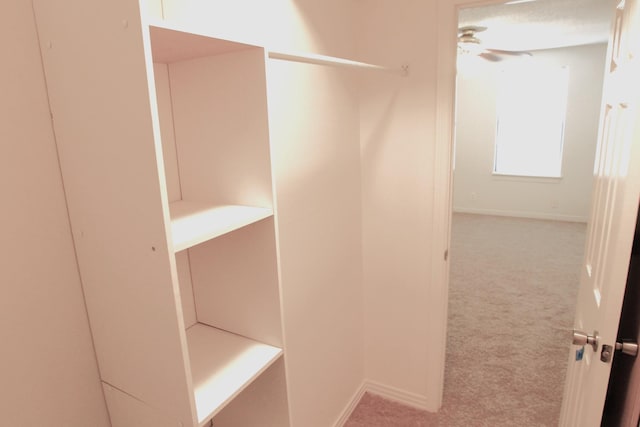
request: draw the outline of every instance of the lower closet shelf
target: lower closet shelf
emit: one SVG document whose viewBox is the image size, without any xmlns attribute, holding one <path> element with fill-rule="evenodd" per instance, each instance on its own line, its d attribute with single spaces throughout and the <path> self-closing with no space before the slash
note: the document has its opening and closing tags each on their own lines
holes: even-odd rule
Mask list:
<svg viewBox="0 0 640 427">
<path fill-rule="evenodd" d="M 195 397 L 195 401 L 199 424 L 202 425 L 208 421 L 238 394 L 282 355 L 281 349 L 199 323 L 197 323 L 186 330 Z"/>
</svg>

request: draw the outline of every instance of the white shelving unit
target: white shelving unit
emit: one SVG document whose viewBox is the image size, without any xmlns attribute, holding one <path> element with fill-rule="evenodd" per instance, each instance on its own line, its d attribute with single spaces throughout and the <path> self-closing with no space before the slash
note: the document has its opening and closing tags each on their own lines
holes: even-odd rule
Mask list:
<svg viewBox="0 0 640 427">
<path fill-rule="evenodd" d="M 65 0 L 55 3 L 37 0 L 33 3 L 43 51 L 43 58 L 67 198 L 87 306 L 106 399 L 114 427 L 203 426 L 254 425 L 257 418 L 262 425 L 289 425 L 282 338 L 265 72 L 266 51 L 262 48 L 148 20 L 139 9 L 139 1 L 119 0 L 108 2 Z"/>
</svg>

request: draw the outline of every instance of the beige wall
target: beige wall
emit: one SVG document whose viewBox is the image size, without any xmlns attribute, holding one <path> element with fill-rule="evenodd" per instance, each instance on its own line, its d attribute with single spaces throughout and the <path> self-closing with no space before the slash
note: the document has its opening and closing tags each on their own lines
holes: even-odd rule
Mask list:
<svg viewBox="0 0 640 427">
<path fill-rule="evenodd" d="M 534 51 L 532 61 L 557 66 L 567 65 L 569 69 L 569 88 L 564 140 L 562 179 L 544 179 L 497 176 L 492 175 L 496 121 L 496 86 L 500 63 L 478 62 L 474 67 L 462 68 L 458 75 L 457 102 L 456 157 L 454 188 L 454 211 L 577 221 L 587 222 L 590 206 L 593 170 L 598 132 L 599 117 L 606 48 L 606 43 L 566 48 Z"/>
<path fill-rule="evenodd" d="M 0 108 L 0 184 L 3 201 L 0 213 L 0 233 L 2 237 L 0 279 L 2 294 L 0 301 L 1 324 L 0 329 L 0 410 L 3 426 L 110 426 L 100 385 L 72 242 L 48 105 L 31 2 L 11 0 L 3 4 L 0 29 L 0 49 L 3 53 Z"/>
<path fill-rule="evenodd" d="M 327 67 L 270 60 L 269 79 L 270 112 L 278 218 L 279 222 L 284 325 L 292 426 L 323 427 L 333 425 L 358 389 L 364 378 L 360 178 L 360 155 L 358 139 L 358 102 L 355 81 L 358 73 Z M 304 48 L 308 51 L 347 57 L 353 57 L 352 14 L 349 2 L 331 0 L 323 2 L 311 1 L 298 2 L 296 6 L 313 42 Z"/>
<path fill-rule="evenodd" d="M 431 230 L 432 214 L 435 111 L 436 35 L 435 2 L 415 0 L 362 0 L 357 2 L 358 56 L 361 60 L 393 66 L 408 62 L 411 74 L 406 78 L 374 74 L 361 74 L 361 139 L 363 196 L 363 235 L 366 378 L 382 392 L 431 410 L 436 410 L 439 404 L 438 381 L 440 366 L 438 362 L 439 340 L 432 341 L 430 310 L 432 238 Z"/>
</svg>

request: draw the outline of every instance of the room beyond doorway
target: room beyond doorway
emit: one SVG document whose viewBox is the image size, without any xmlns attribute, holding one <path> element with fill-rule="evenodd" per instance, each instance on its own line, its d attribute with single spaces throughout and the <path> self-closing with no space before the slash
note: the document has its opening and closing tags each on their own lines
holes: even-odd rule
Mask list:
<svg viewBox="0 0 640 427">
<path fill-rule="evenodd" d="M 584 235 L 589 214 L 593 168 L 598 132 L 606 42 L 600 38 L 599 43 L 588 43 L 577 46 L 522 46 L 533 54 L 532 58 L 547 65 L 569 67 L 568 101 L 563 134 L 563 161 L 561 177 L 510 175 L 495 173 L 495 136 L 499 118 L 496 113 L 497 93 L 502 77 L 499 73 L 508 60 L 494 62 L 477 59 L 471 68 L 458 66 L 455 133 L 456 137 L 453 173 L 452 231 L 449 291 L 449 310 L 444 394 L 442 416 L 459 417 L 450 425 L 464 425 L 464 416 L 452 409 L 468 406 L 484 413 L 480 418 L 489 425 L 557 425 L 561 406 L 568 351 L 579 279 L 578 274 L 584 248 Z M 536 24 L 541 15 L 548 14 L 557 21 L 569 3 L 595 4 L 590 0 L 554 1 L 540 0 L 532 3 L 492 5 L 460 10 L 459 25 L 497 26 L 500 16 L 488 18 L 477 10 L 485 9 L 495 14 L 500 7 L 509 7 L 510 20 L 517 15 L 515 6 L 530 12 L 538 6 L 543 12 L 530 20 Z M 568 238 L 562 227 L 575 228 L 576 236 Z M 515 19 L 525 24 L 529 18 L 525 14 Z M 488 20 L 471 22 L 482 15 Z M 548 236 L 544 230 L 558 227 Z M 491 45 L 499 49 L 511 49 L 507 46 Z M 465 18 L 464 11 L 474 11 Z M 488 232 L 495 226 L 495 233 Z"/>
</svg>

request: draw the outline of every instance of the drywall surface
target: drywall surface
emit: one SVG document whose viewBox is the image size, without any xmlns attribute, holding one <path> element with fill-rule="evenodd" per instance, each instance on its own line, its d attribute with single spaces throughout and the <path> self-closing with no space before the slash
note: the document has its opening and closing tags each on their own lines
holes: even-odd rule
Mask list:
<svg viewBox="0 0 640 427">
<path fill-rule="evenodd" d="M 213 1 L 207 0 L 146 0 L 150 14 L 161 15 L 172 22 L 188 24 L 191 28 L 200 26 L 209 33 L 213 32 L 223 37 L 276 49 L 283 49 L 307 51 L 318 46 L 324 38 L 330 41 L 339 40 L 341 22 L 350 16 L 343 12 L 350 7 L 347 3 L 343 5 L 336 1 L 320 2 L 308 0 L 240 0 L 236 1 L 228 0 Z M 321 21 L 327 17 L 335 18 L 336 32 L 332 34 Z M 349 46 L 349 42 L 342 41 L 339 46 Z"/>
<path fill-rule="evenodd" d="M 17 0 L 10 0 L 4 4 L 0 28 L 0 43 L 3 54 L 3 77 L 0 81 L 0 190 L 3 196 L 0 226 L 3 244 L 0 250 L 0 281 L 2 285 L 0 339 L 2 350 L 0 354 L 0 410 L 3 426 L 32 426 L 44 424 L 54 426 L 110 426 L 99 379 L 74 252 L 57 156 L 31 3 Z"/>
<path fill-rule="evenodd" d="M 361 74 L 360 87 L 362 179 L 366 378 L 378 391 L 423 408 L 435 410 L 439 404 L 438 379 L 440 342 L 430 342 L 431 328 L 429 304 L 432 250 L 430 241 L 432 216 L 436 69 L 436 34 L 435 3 L 415 0 L 365 0 L 357 1 L 358 60 L 398 67 L 405 62 L 410 65 L 409 77 L 373 73 Z"/>
<path fill-rule="evenodd" d="M 357 102 L 349 76 L 340 70 L 309 68 L 306 64 L 272 64 L 270 90 L 288 94 L 275 101 L 280 105 L 271 109 L 274 171 L 276 182 L 280 259 L 287 369 L 293 426 L 327 426 L 333 424 L 363 381 L 363 321 L 359 147 L 357 133 Z"/>
<path fill-rule="evenodd" d="M 286 355 L 292 426 L 326 427 L 334 424 L 364 379 L 360 175 L 360 161 L 357 94 L 355 83 L 358 73 L 340 69 L 270 60 L 268 72 L 273 168 L 276 192 Z M 352 57 L 354 48 L 351 24 L 353 17 L 350 1 L 332 0 L 323 2 L 309 1 L 297 2 L 296 6 L 304 25 L 300 39 L 307 37 L 311 42 L 305 49 L 323 54 Z"/>
<path fill-rule="evenodd" d="M 591 197 L 592 177 L 597 141 L 606 44 L 534 51 L 531 60 L 544 64 L 569 67 L 569 88 L 567 112 L 565 126 L 562 179 L 542 179 L 493 175 L 494 141 L 496 126 L 496 94 L 497 76 L 502 64 L 476 60 L 473 66 L 459 67 L 457 93 L 456 147 L 454 181 L 454 211 L 576 221 L 587 221 Z"/>
<path fill-rule="evenodd" d="M 364 380 L 360 172 L 360 162 L 358 100 L 355 81 L 360 75 L 355 72 L 327 67 L 274 60 L 267 60 L 270 126 L 276 205 L 287 382 L 292 426 L 323 427 L 334 425 Z M 279 0 L 219 1 L 195 0 L 187 2 L 164 0 L 164 10 L 166 19 L 200 23 L 216 30 L 220 35 L 282 50 L 298 50 L 335 56 L 354 57 L 353 4 L 345 1 Z"/>
</svg>

